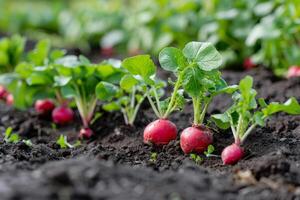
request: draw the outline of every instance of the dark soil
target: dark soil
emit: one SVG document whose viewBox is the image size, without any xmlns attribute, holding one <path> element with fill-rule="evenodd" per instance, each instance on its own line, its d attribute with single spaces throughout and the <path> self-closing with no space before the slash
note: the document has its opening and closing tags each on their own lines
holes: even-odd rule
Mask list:
<svg viewBox="0 0 300 200">
<path fill-rule="evenodd" d="M 117 113 L 106 113 L 97 108 L 104 115 L 92 124 L 97 135 L 91 140 L 74 149 L 60 149 L 56 142 L 59 135 L 66 134 L 71 143 L 75 141 L 80 125 L 80 121 L 68 126 L 55 128 L 48 119 L 39 119 L 32 110 L 24 111 L 17 111 L 0 103 L 0 133 L 10 126 L 25 139 L 31 139 L 34 146 L 30 147 L 22 142 L 15 144 L 3 142 L 2 135 L 0 139 L 0 199 L 26 199 L 30 200 L 55 199 L 61 200 L 70 199 L 114 199 L 127 200 L 142 199 L 157 200 L 161 199 L 180 200 L 207 199 L 300 199 L 300 116 L 290 116 L 283 114 L 279 114 L 271 118 L 265 128 L 257 128 L 247 140 L 244 146 L 247 150 L 245 158 L 234 166 L 223 166 L 219 156 L 207 158 L 203 156 L 203 162 L 197 164 L 181 152 L 178 140 L 163 147 L 155 147 L 143 144 L 142 139 L 143 128 L 150 122 L 156 119 L 147 102 L 142 107 L 134 127 L 124 126 L 121 114 Z M 248 73 L 255 78 L 255 87 L 260 95 L 270 101 L 284 101 L 291 96 L 295 96 L 300 102 L 300 79 L 285 80 L 276 78 L 268 71 L 261 69 L 256 69 L 249 72 L 242 72 L 224 71 L 224 78 L 230 83 L 236 83 Z M 215 154 L 219 155 L 224 147 L 233 141 L 230 131 L 220 131 L 209 120 L 208 123 L 214 131 Z M 188 104 L 183 113 L 173 113 L 171 120 L 175 123 L 180 131 L 190 125 L 192 118 L 192 106 Z M 218 96 L 210 106 L 209 113 L 217 113 L 225 110 L 232 100 L 227 96 Z M 155 153 L 157 154 L 156 159 L 151 159 Z"/>
</svg>

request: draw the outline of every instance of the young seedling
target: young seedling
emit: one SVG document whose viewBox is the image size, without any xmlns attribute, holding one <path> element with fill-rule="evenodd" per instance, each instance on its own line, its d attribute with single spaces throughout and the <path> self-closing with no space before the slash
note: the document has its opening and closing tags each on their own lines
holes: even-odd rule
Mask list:
<svg viewBox="0 0 300 200">
<path fill-rule="evenodd" d="M 4 141 L 8 143 L 16 143 L 20 141 L 19 135 L 15 133 L 11 132 L 14 130 L 10 127 L 8 127 L 5 132 L 5 134 Z"/>
<path fill-rule="evenodd" d="M 215 149 L 213 145 L 208 145 L 207 149 L 208 150 L 204 151 L 204 155 L 207 157 L 210 157 L 217 156 L 212 153 L 216 150 Z"/>
<path fill-rule="evenodd" d="M 163 116 L 165 119 L 174 108 L 180 99 L 178 95 L 179 88 L 183 88 L 186 93 L 191 97 L 194 109 L 194 119 L 193 126 L 185 129 L 182 133 L 180 139 L 180 144 L 183 151 L 187 154 L 192 152 L 199 153 L 203 153 L 212 142 L 212 134 L 210 130 L 203 125 L 204 118 L 210 103 L 214 96 L 221 93 L 230 93 L 236 90 L 236 86 L 227 86 L 226 82 L 221 78 L 221 74 L 218 70 L 222 63 L 221 55 L 219 53 L 212 44 L 200 42 L 190 42 L 185 46 L 183 50 L 171 47 L 164 48 L 159 55 L 159 60 L 162 68 L 166 70 L 174 73 L 177 78 L 174 88 L 174 90 L 167 107 L 166 111 Z"/>
<path fill-rule="evenodd" d="M 80 138 L 90 138 L 94 132 L 89 128 L 91 120 L 93 119 L 94 111 L 97 103 L 96 88 L 100 81 L 107 81 L 113 83 L 117 83 L 123 75 L 122 71 L 111 64 L 112 61 L 105 61 L 99 64 L 93 64 L 86 58 L 82 56 L 78 57 L 74 56 L 66 56 L 62 58 L 57 60 L 54 66 L 58 73 L 54 78 L 57 87 L 59 87 L 62 93 L 65 98 L 72 98 L 74 99 L 83 123 L 83 127 L 79 135 Z"/>
<path fill-rule="evenodd" d="M 150 157 L 149 161 L 153 163 L 155 163 L 157 160 L 157 156 L 159 155 L 155 152 L 152 152 L 150 156 Z"/>
<path fill-rule="evenodd" d="M 62 149 L 70 148 L 74 148 L 80 146 L 81 144 L 81 143 L 78 139 L 73 145 L 68 142 L 67 140 L 67 136 L 61 135 L 60 136 L 56 142 L 60 147 Z"/>
<path fill-rule="evenodd" d="M 147 89 L 141 99 L 144 99 L 146 96 L 154 112 L 159 119 L 151 123 L 145 128 L 144 133 L 144 143 L 152 143 L 156 145 L 161 145 L 168 144 L 172 140 L 176 139 L 177 134 L 177 130 L 176 126 L 172 122 L 167 119 L 171 112 L 178 108 L 182 108 L 184 103 L 184 99 L 178 92 L 180 84 L 176 85 L 172 97 L 164 100 L 160 100 L 163 95 L 162 88 L 164 87 L 164 83 L 158 80 L 155 76 L 156 71 L 156 67 L 149 55 L 140 55 L 125 59 L 122 63 L 122 66 L 131 74 L 130 79 L 133 78 L 147 86 Z"/>
<path fill-rule="evenodd" d="M 268 105 L 263 99 L 259 99 L 257 104 L 256 98 L 257 92 L 252 88 L 253 82 L 253 77 L 247 76 L 239 82 L 239 87 L 238 92 L 235 92 L 232 97 L 234 102 L 232 106 L 223 114 L 217 114 L 212 116 L 213 120 L 217 125 L 219 127 L 223 129 L 231 128 L 234 138 L 234 143 L 224 149 L 221 155 L 224 164 L 234 164 L 242 158 L 244 154 L 244 150 L 241 146 L 256 126 L 264 126 L 267 119 L 272 115 L 278 112 L 284 112 L 288 114 L 300 114 L 300 106 L 296 99 L 293 97 L 288 100 L 282 104 L 277 102 L 273 102 Z"/>
<path fill-rule="evenodd" d="M 190 155 L 190 159 L 194 161 L 197 165 L 201 164 L 203 162 L 203 158 L 196 154 L 192 153 Z"/>
</svg>

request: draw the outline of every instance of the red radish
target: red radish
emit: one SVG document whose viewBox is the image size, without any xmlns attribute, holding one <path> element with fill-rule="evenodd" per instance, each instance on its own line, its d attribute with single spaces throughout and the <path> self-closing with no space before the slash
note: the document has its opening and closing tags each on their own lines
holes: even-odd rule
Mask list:
<svg viewBox="0 0 300 200">
<path fill-rule="evenodd" d="M 203 126 L 196 127 L 192 126 L 194 127 L 189 127 L 183 130 L 183 131 L 180 138 L 180 144 L 181 148 L 185 154 L 192 153 L 192 152 L 197 153 L 203 153 L 207 148 L 211 143 L 212 145 L 213 139 L 212 134 L 210 130 Z"/>
<path fill-rule="evenodd" d="M 69 123 L 69 122 L 73 121 L 74 114 L 72 110 L 69 108 L 65 106 L 61 106 L 56 108 L 55 108 L 52 113 L 52 120 L 57 124 L 63 125 Z"/>
<path fill-rule="evenodd" d="M 255 65 L 251 59 L 252 58 L 246 58 L 243 63 L 243 67 L 245 70 L 249 70 L 255 68 L 256 65 Z"/>
<path fill-rule="evenodd" d="M 291 66 L 288 71 L 287 76 L 287 78 L 296 77 L 300 77 L 300 66 Z"/>
<path fill-rule="evenodd" d="M 6 97 L 6 104 L 9 105 L 13 105 L 14 101 L 14 98 L 12 94 L 8 94 Z"/>
<path fill-rule="evenodd" d="M 4 100 L 8 94 L 7 90 L 5 89 L 6 88 L 1 85 L 0 86 L 0 99 L 3 99 Z"/>
<path fill-rule="evenodd" d="M 242 160 L 243 154 L 244 156 L 244 151 L 242 147 L 241 147 L 235 143 L 234 143 L 229 146 L 226 147 L 222 152 L 221 156 L 223 163 L 223 164 L 227 165 L 231 165 L 237 163 L 241 158 Z"/>
<path fill-rule="evenodd" d="M 53 101 L 49 99 L 46 99 L 42 100 L 37 100 L 35 104 L 35 109 L 37 113 L 41 115 L 45 115 L 51 113 L 55 107 L 55 105 Z"/>
<path fill-rule="evenodd" d="M 84 139 L 88 139 L 93 135 L 93 131 L 89 128 L 83 128 L 80 130 L 79 137 L 79 138 Z"/>
<path fill-rule="evenodd" d="M 112 47 L 103 47 L 101 50 L 101 54 L 105 57 L 109 57 L 113 56 L 114 52 L 114 48 Z"/>
<path fill-rule="evenodd" d="M 152 143 L 156 145 L 163 145 L 168 144 L 171 140 L 175 140 L 177 136 L 177 129 L 175 124 L 168 120 L 164 119 L 159 119 L 152 122 L 148 125 L 147 126 L 144 131 L 144 143 Z"/>
</svg>

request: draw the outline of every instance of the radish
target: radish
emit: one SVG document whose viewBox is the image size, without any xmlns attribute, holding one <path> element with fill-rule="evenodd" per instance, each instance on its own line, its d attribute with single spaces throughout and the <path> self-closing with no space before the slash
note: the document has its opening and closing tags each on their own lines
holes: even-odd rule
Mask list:
<svg viewBox="0 0 300 200">
<path fill-rule="evenodd" d="M 105 57 L 112 57 L 113 56 L 115 51 L 113 47 L 102 47 L 101 52 L 101 54 Z"/>
<path fill-rule="evenodd" d="M 244 152 L 243 148 L 239 145 L 235 143 L 233 143 L 225 148 L 222 152 L 221 156 L 223 163 L 223 164 L 227 165 L 231 165 L 237 163 L 243 157 L 244 153 Z"/>
<path fill-rule="evenodd" d="M 256 64 L 254 64 L 251 58 L 246 58 L 243 63 L 243 68 L 246 70 L 250 70 L 256 67 Z"/>
<path fill-rule="evenodd" d="M 3 100 L 7 98 L 5 97 L 9 94 L 8 93 L 4 86 L 0 85 L 0 101 L 2 99 Z"/>
<path fill-rule="evenodd" d="M 52 100 L 48 99 L 43 99 L 45 100 L 37 100 L 35 104 L 35 108 L 36 112 L 40 115 L 46 115 L 52 112 L 55 107 L 55 105 Z"/>
<path fill-rule="evenodd" d="M 74 115 L 73 111 L 69 108 L 64 105 L 59 107 L 58 107 L 53 110 L 52 115 L 52 120 L 57 124 L 63 125 L 71 122 L 72 120 L 73 122 Z"/>
<path fill-rule="evenodd" d="M 185 154 L 192 153 L 203 153 L 207 148 L 213 141 L 213 139 L 211 131 L 204 126 L 198 127 L 196 127 L 192 126 L 194 127 L 189 127 L 183 130 L 183 131 L 180 137 L 180 144 L 181 148 Z"/>
<path fill-rule="evenodd" d="M 80 130 L 79 137 L 79 138 L 84 139 L 88 139 L 93 135 L 93 131 L 89 128 L 83 128 Z"/>
<path fill-rule="evenodd" d="M 159 119 L 152 122 L 148 125 L 147 126 L 144 131 L 144 143 L 152 143 L 156 145 L 163 145 L 168 144 L 171 140 L 175 140 L 177 136 L 177 129 L 175 125 L 175 124 L 168 120 L 164 119 Z"/>
<path fill-rule="evenodd" d="M 300 66 L 291 66 L 288 71 L 287 76 L 287 78 L 298 77 L 300 77 Z"/>
<path fill-rule="evenodd" d="M 8 94 L 6 97 L 6 104 L 9 105 L 13 105 L 14 103 L 14 98 L 12 94 Z"/>
</svg>

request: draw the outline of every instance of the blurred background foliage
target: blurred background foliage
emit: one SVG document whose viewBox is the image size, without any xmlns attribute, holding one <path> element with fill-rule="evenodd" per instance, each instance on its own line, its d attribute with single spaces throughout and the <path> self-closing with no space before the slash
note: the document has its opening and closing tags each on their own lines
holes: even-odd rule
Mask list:
<svg viewBox="0 0 300 200">
<path fill-rule="evenodd" d="M 81 0 L 0 0 L 0 33 L 5 34 L 12 34 L 17 33 L 35 40 L 49 38 L 54 46 L 68 48 L 78 48 L 85 52 L 100 48 L 111 53 L 130 55 L 144 52 L 156 55 L 164 47 L 170 45 L 181 47 L 188 42 L 193 40 L 213 42 L 221 52 L 226 66 L 239 66 L 246 58 L 250 58 L 255 63 L 263 64 L 271 68 L 278 74 L 282 74 L 292 65 L 300 65 L 300 0 Z"/>
</svg>

